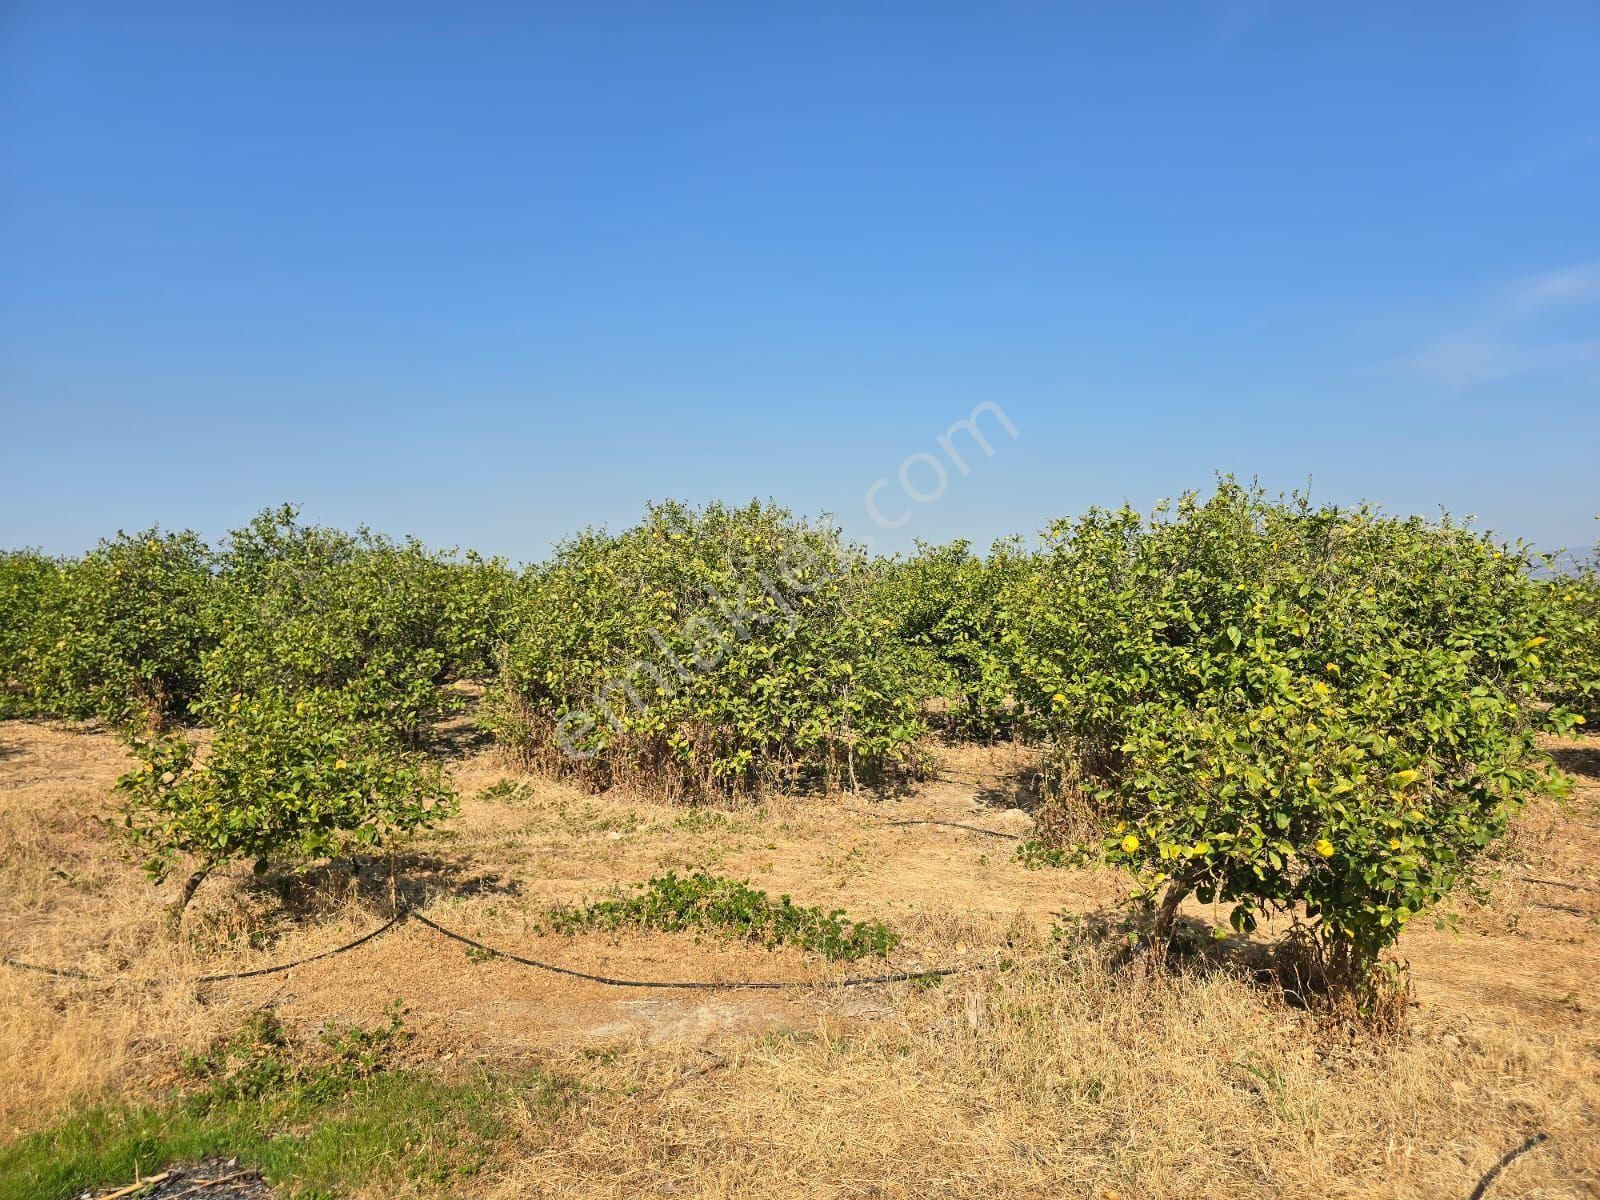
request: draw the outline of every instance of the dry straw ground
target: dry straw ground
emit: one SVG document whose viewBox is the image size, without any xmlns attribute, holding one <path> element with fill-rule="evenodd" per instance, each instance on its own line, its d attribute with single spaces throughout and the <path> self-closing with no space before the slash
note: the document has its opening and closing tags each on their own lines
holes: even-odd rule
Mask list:
<svg viewBox="0 0 1600 1200">
<path fill-rule="evenodd" d="M 77 1100 L 160 1092 L 182 1058 L 268 1003 L 292 1029 L 375 1019 L 395 997 L 409 1006 L 414 1064 L 447 1074 L 545 1065 L 578 1081 L 560 1117 L 530 1103 L 492 1166 L 452 1196 L 1241 1197 L 1465 1197 L 1502 1152 L 1538 1130 L 1552 1138 L 1507 1171 L 1496 1196 L 1600 1197 L 1600 740 L 1559 751 L 1583 785 L 1571 806 L 1535 806 L 1484 873 L 1485 901 L 1461 900 L 1456 933 L 1414 928 L 1402 942 L 1418 994 L 1409 1036 L 1385 1046 L 1332 1036 L 1238 970 L 1110 972 L 1092 953 L 1051 946 L 1050 928 L 1117 904 L 1124 884 L 1109 872 L 1025 870 L 1003 840 L 941 825 L 894 825 L 884 818 L 931 817 L 1012 832 L 1028 824 L 1011 806 L 1023 758 L 1014 751 L 948 750 L 937 778 L 896 800 L 794 798 L 729 812 L 671 808 L 612 795 L 594 796 L 508 771 L 490 751 L 464 745 L 451 764 L 465 811 L 406 863 L 407 898 L 435 919 L 509 949 L 609 974 L 660 978 L 829 980 L 842 970 L 804 956 L 676 935 L 541 935 L 542 907 L 671 869 L 703 867 L 891 925 L 905 935 L 895 965 L 984 964 L 987 970 L 933 987 L 811 988 L 766 993 L 623 991 L 471 957 L 413 922 L 355 951 L 278 976 L 196 988 L 184 977 L 294 959 L 343 942 L 384 918 L 385 888 L 330 871 L 290 891 L 237 875 L 207 883 L 178 940 L 165 933 L 157 894 L 101 823 L 124 756 L 113 737 L 38 724 L 0 723 L 0 947 L 13 956 L 124 977 L 116 987 L 60 981 L 0 967 L 0 1139 L 43 1125 Z"/>
</svg>

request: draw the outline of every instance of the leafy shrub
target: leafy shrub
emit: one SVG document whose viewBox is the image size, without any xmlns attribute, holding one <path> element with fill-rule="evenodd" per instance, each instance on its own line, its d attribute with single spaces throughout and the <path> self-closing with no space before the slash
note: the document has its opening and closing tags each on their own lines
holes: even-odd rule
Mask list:
<svg viewBox="0 0 1600 1200">
<path fill-rule="evenodd" d="M 751 791 L 787 779 L 819 779 L 831 784 L 909 767 L 922 726 L 917 711 L 909 653 L 895 640 L 889 618 L 873 612 L 862 559 L 829 528 L 797 521 L 786 510 L 754 503 L 746 507 L 693 509 L 675 503 L 650 508 L 643 523 L 617 536 L 593 530 L 561 545 L 552 562 L 531 576 L 488 708 L 488 722 L 498 738 L 526 760 L 603 786 L 625 780 L 672 795 L 700 796 Z"/>
<path fill-rule="evenodd" d="M 52 603 L 51 593 L 59 583 L 60 565 L 34 550 L 0 551 L 0 719 L 34 715 L 41 711 L 34 657 L 37 644 L 42 636 L 39 629 L 41 615 Z"/>
<path fill-rule="evenodd" d="M 155 529 L 105 540 L 83 557 L 59 564 L 52 578 L 33 567 L 23 575 L 35 589 L 26 601 L 39 605 L 32 625 L 26 670 L 27 686 L 39 711 L 76 718 L 96 716 L 115 724 L 158 726 L 188 718 L 201 690 L 202 659 L 215 640 L 210 611 L 213 584 L 212 555 L 205 543 L 193 532 L 165 533 Z"/>
<path fill-rule="evenodd" d="M 874 599 L 891 619 L 897 638 L 920 658 L 915 660 L 924 678 L 919 690 L 939 700 L 943 710 L 931 718 L 952 735 L 991 741 L 1010 732 L 1015 722 L 1014 669 L 1004 641 L 999 599 L 1004 587 L 1026 569 L 1026 562 L 1011 542 L 996 543 L 987 561 L 973 554 L 966 540 L 942 546 L 919 544 L 915 555 L 879 564 Z"/>
<path fill-rule="evenodd" d="M 411 540 L 399 544 L 363 529 L 353 535 L 299 523 L 294 508 L 267 510 L 232 535 L 221 561 L 217 622 L 224 634 L 206 662 L 208 714 L 221 713 L 237 699 L 273 692 L 342 692 L 355 720 L 381 723 L 411 745 L 420 743 L 437 717 L 452 705 L 441 686 L 458 673 L 483 672 L 492 653 L 514 578 L 501 562 L 475 558 L 457 563 Z"/>
<path fill-rule="evenodd" d="M 1550 643 L 1544 652 L 1546 669 L 1542 692 L 1547 701 L 1582 714 L 1590 724 L 1600 723 L 1600 568 L 1592 565 L 1578 574 L 1550 579 L 1541 584 L 1542 597 L 1549 609 Z"/>
<path fill-rule="evenodd" d="M 453 811 L 455 801 L 438 765 L 398 746 L 390 730 L 355 719 L 348 692 L 305 692 L 293 697 L 274 692 L 230 702 L 206 754 L 198 758 L 193 743 L 179 736 L 136 738 L 132 746 L 140 765 L 119 780 L 125 826 L 137 845 L 148 853 L 147 869 L 159 883 L 183 855 L 194 867 L 180 900 L 180 911 L 209 872 L 225 862 L 244 860 L 262 871 L 273 858 L 309 859 L 349 850 L 389 850 L 411 832 L 434 825 Z"/>
<path fill-rule="evenodd" d="M 470 549 L 459 560 L 437 559 L 435 565 L 442 568 L 436 585 L 443 596 L 443 611 L 439 622 L 440 638 L 446 657 L 446 672 L 451 679 L 483 679 L 493 675 L 508 634 L 508 624 L 523 586 L 522 581 L 503 558 L 485 558 Z"/>
<path fill-rule="evenodd" d="M 880 923 L 847 921 L 842 910 L 795 906 L 786 894 L 776 903 L 746 883 L 698 871 L 681 879 L 673 872 L 650 880 L 638 895 L 601 901 L 581 908 L 556 908 L 550 918 L 556 931 L 569 934 L 592 929 L 611 930 L 626 926 L 672 932 L 706 930 L 722 932 L 767 946 L 796 945 L 822 954 L 830 960 L 854 960 L 870 955 L 885 956 L 899 943 L 898 935 Z"/>
<path fill-rule="evenodd" d="M 1225 479 L 1207 501 L 1189 495 L 1144 523 L 1131 510 L 1096 511 L 1052 528 L 1037 571 L 1005 597 L 1021 673 L 1020 699 L 1033 725 L 1055 739 L 1057 780 L 1080 789 L 1113 821 L 1104 852 L 1141 876 L 1147 897 L 1162 893 L 1156 932 L 1163 933 L 1185 895 L 1229 905 L 1234 929 L 1252 929 L 1261 911 L 1303 907 L 1329 979 L 1361 982 L 1407 921 L 1446 894 L 1501 831 L 1520 796 L 1560 786 L 1535 748 L 1535 732 L 1571 728 L 1571 714 L 1538 704 L 1548 611 L 1528 577 L 1529 557 L 1457 526 L 1268 499 Z"/>
</svg>

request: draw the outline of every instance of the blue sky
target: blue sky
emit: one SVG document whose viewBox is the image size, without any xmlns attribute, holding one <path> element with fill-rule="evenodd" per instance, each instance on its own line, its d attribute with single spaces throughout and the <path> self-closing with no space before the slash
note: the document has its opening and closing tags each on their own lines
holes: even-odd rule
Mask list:
<svg viewBox="0 0 1600 1200">
<path fill-rule="evenodd" d="M 579 526 L 628 523 L 650 498 L 773 498 L 894 550 L 916 537 L 989 540 L 1098 503 L 1145 505 L 1226 472 L 1410 513 L 1448 509 L 1549 547 L 1594 545 L 1600 525 L 1600 6 L 1588 5 L 972 4 L 201 5 L 7 0 L 0 21 L 0 543 L 76 552 L 117 527 L 190 526 L 212 536 L 287 498 L 317 518 L 534 559 Z M 938 437 L 984 401 L 1002 406 L 1018 437 L 985 418 L 995 451 L 950 467 Z M 897 471 L 918 453 L 942 461 L 949 484 L 935 500 L 905 503 Z M 937 489 L 935 467 L 919 458 L 907 476 L 922 495 Z M 880 478 L 879 509 L 904 524 L 878 529 L 862 498 Z"/>
</svg>

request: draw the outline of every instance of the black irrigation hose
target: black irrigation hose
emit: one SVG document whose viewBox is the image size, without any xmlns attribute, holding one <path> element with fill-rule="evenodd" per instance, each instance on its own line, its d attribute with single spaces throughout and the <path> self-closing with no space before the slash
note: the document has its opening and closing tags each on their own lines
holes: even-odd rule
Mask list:
<svg viewBox="0 0 1600 1200">
<path fill-rule="evenodd" d="M 104 977 L 94 976 L 73 970 L 29 963 L 6 956 L 0 959 L 0 963 L 18 969 L 47 975 L 53 977 L 92 982 L 114 982 Z"/>
<path fill-rule="evenodd" d="M 870 976 L 848 977 L 842 980 L 786 981 L 660 981 L 625 979 L 599 975 L 528 958 L 495 948 L 442 926 L 419 913 L 411 912 L 413 918 L 441 935 L 495 957 L 554 973 L 610 986 L 622 987 L 690 990 L 777 990 L 813 986 L 852 987 L 946 977 L 983 970 L 982 966 L 952 967 Z"/>
<path fill-rule="evenodd" d="M 343 945 L 292 962 L 246 971 L 214 974 L 172 981 L 196 985 L 260 977 L 284 972 L 352 950 L 376 938 L 391 929 L 404 918 L 405 914 L 399 911 L 378 927 Z M 118 981 L 112 978 L 92 975 L 74 970 L 30 963 L 5 956 L 0 962 L 18 969 L 64 978 L 97 983 L 112 983 Z"/>
<path fill-rule="evenodd" d="M 1550 1138 L 1548 1133 L 1542 1132 L 1527 1138 L 1522 1144 L 1504 1154 L 1501 1158 L 1483 1177 L 1468 1200 L 1482 1200 L 1489 1188 L 1505 1169 L 1509 1165 L 1520 1156 L 1530 1151 Z"/>
<path fill-rule="evenodd" d="M 491 947 L 445 927 L 412 910 L 401 909 L 380 926 L 346 944 L 291 962 L 247 971 L 212 974 L 174 982 L 197 985 L 255 978 L 284 972 L 353 950 L 386 932 L 409 917 L 444 936 L 493 956 L 561 975 L 616 987 L 711 990 L 776 990 L 817 985 L 851 987 L 945 977 L 981 970 L 982 966 L 937 968 L 929 970 L 847 978 L 839 981 L 657 981 L 622 979 L 599 975 L 536 960 Z M 98 983 L 113 983 L 117 980 L 73 970 L 25 962 L 6 956 L 0 961 L 12 967 L 55 977 Z"/>
<path fill-rule="evenodd" d="M 279 973 L 352 950 L 378 937 L 403 920 L 405 915 L 404 910 L 399 910 L 382 925 L 346 944 L 291 963 L 241 972 L 216 974 L 198 977 L 190 982 L 197 984 L 202 984 L 254 978 Z"/>
<path fill-rule="evenodd" d="M 1527 876 L 1515 876 L 1521 881 L 1539 885 L 1582 891 L 1597 892 L 1600 888 L 1589 885 Z"/>
<path fill-rule="evenodd" d="M 882 823 L 892 826 L 932 825 L 959 829 L 1010 840 L 1023 840 L 1020 835 L 957 822 L 928 818 L 906 819 L 886 820 Z"/>
<path fill-rule="evenodd" d="M 1008 840 L 1023 840 L 1021 835 L 958 822 L 931 818 L 915 818 L 893 819 L 857 809 L 856 814 L 883 825 L 899 827 L 921 825 L 933 825 L 959 829 Z"/>
</svg>

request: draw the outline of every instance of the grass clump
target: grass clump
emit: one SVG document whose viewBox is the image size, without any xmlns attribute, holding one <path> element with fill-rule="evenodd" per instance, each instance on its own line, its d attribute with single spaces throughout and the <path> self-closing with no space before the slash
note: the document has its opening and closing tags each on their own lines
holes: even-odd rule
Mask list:
<svg viewBox="0 0 1600 1200">
<path fill-rule="evenodd" d="M 184 1084 L 163 1102 L 123 1102 L 78 1109 L 54 1125 L 0 1148 L 0 1200 L 61 1200 L 159 1171 L 171 1164 L 227 1156 L 254 1167 L 286 1198 L 324 1200 L 358 1189 L 446 1194 L 489 1167 L 514 1109 L 553 1116 L 563 1107 L 568 1090 L 561 1081 L 540 1075 L 524 1082 L 479 1075 L 456 1081 L 395 1066 L 394 1054 L 410 1037 L 397 1007 L 381 1025 L 330 1029 L 312 1046 L 296 1045 L 271 1012 L 255 1013 L 237 1033 L 183 1063 Z"/>
<path fill-rule="evenodd" d="M 674 871 L 652 879 L 635 895 L 612 898 L 580 907 L 556 907 L 550 916 L 553 929 L 564 934 L 631 927 L 674 932 L 705 930 L 720 932 L 770 947 L 793 945 L 816 952 L 833 961 L 850 961 L 873 955 L 884 957 L 899 944 L 899 936 L 882 923 L 847 920 L 843 911 L 795 905 L 787 894 L 775 901 L 745 882 L 698 871 L 680 878 Z"/>
</svg>

